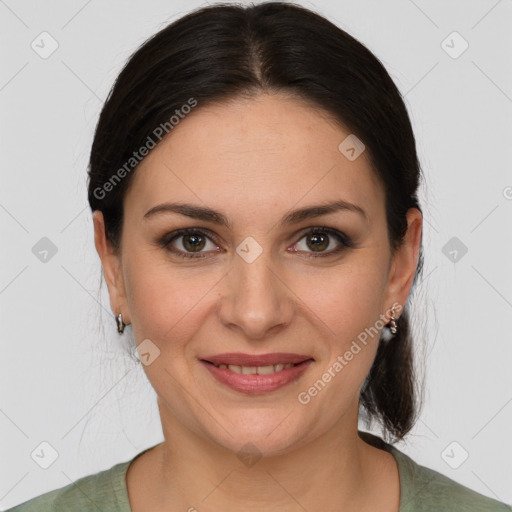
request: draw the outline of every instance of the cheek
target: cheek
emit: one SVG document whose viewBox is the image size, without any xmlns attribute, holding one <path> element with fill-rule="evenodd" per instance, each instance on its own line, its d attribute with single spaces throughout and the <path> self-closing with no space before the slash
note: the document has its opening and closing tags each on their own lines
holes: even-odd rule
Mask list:
<svg viewBox="0 0 512 512">
<path fill-rule="evenodd" d="M 207 308 L 215 294 L 215 285 L 221 276 L 215 272 L 206 270 L 199 275 L 195 275 L 194 271 L 190 269 L 181 270 L 174 268 L 159 255 L 152 255 L 132 253 L 131 257 L 126 262 L 126 286 L 128 305 L 130 310 L 135 339 L 139 342 L 146 338 L 154 340 L 161 348 L 172 349 L 166 341 L 173 338 L 178 345 L 180 340 L 191 336 L 204 317 Z"/>
<path fill-rule="evenodd" d="M 365 255 L 361 255 L 357 263 L 332 269 L 323 275 L 318 273 L 315 279 L 302 279 L 298 281 L 297 294 L 303 301 L 305 305 L 304 311 L 322 332 L 321 336 L 324 340 L 324 356 L 318 369 L 319 388 L 323 389 L 324 383 L 326 390 L 321 392 L 323 402 L 332 405 L 333 411 L 339 411 L 340 407 L 348 406 L 348 402 L 358 397 L 358 392 L 368 373 L 374 360 L 378 346 L 382 324 L 377 322 L 380 318 L 384 288 L 383 271 L 369 250 Z"/>
<path fill-rule="evenodd" d="M 341 341 L 346 341 L 366 328 L 375 324 L 381 313 L 384 289 L 383 282 L 383 275 L 375 261 L 370 262 L 361 258 L 361 263 L 333 268 L 327 272 L 318 273 L 313 277 L 299 278 L 293 286 L 294 292 L 305 305 L 305 311 L 310 310 L 309 315 L 315 316 L 324 330 L 329 331 Z"/>
</svg>

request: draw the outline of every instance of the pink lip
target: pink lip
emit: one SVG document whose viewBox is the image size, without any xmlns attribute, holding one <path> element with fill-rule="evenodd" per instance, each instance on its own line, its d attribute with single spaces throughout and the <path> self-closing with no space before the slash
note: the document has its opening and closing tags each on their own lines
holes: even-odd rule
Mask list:
<svg viewBox="0 0 512 512">
<path fill-rule="evenodd" d="M 219 368 L 213 364 L 201 359 L 201 364 L 207 368 L 216 380 L 226 385 L 236 391 L 252 395 L 265 393 L 277 390 L 294 381 L 302 375 L 309 365 L 313 363 L 314 359 L 308 359 L 290 368 L 284 369 L 280 371 L 265 375 L 251 374 L 247 375 L 234 372 L 226 368 Z M 257 366 L 265 366 L 262 364 L 258 364 Z M 256 365 L 243 365 L 246 366 L 254 366 Z"/>
<path fill-rule="evenodd" d="M 263 366 L 279 364 L 280 363 L 285 364 L 290 363 L 297 364 L 312 358 L 311 356 L 307 355 L 291 353 L 270 353 L 257 355 L 253 355 L 241 353 L 225 353 L 202 357 L 200 359 L 217 365 L 222 364 L 244 366 Z"/>
</svg>

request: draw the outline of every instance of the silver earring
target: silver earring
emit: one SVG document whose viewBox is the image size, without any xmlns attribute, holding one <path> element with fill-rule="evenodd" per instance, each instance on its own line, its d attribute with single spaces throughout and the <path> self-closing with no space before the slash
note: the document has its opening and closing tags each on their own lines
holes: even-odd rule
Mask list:
<svg viewBox="0 0 512 512">
<path fill-rule="evenodd" d="M 119 334 L 123 334 L 126 324 L 123 322 L 121 313 L 118 313 L 120 314 L 116 317 L 117 329 Z"/>
<path fill-rule="evenodd" d="M 397 324 L 396 319 L 394 316 L 394 307 L 392 307 L 392 311 L 391 318 L 390 322 L 389 327 L 390 330 L 393 335 L 396 334 L 397 330 Z"/>
</svg>

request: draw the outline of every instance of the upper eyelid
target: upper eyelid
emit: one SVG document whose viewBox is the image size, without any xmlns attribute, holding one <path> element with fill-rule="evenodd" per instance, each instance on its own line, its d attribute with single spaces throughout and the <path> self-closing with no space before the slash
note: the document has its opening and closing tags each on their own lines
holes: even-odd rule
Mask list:
<svg viewBox="0 0 512 512">
<path fill-rule="evenodd" d="M 316 231 L 315 230 L 321 231 L 324 230 L 328 236 L 336 238 L 339 243 L 345 243 L 345 239 L 350 240 L 350 238 L 344 233 L 335 228 L 320 225 L 298 230 L 293 236 L 294 238 L 299 237 L 295 243 L 301 240 L 305 236 Z M 217 235 L 207 228 L 195 228 L 183 228 L 170 233 L 164 236 L 164 239 L 169 238 L 166 244 L 169 245 L 176 240 L 188 234 L 192 234 L 197 233 L 205 235 L 210 241 L 217 245 L 221 245 L 216 241 Z M 327 254 L 332 251 L 326 251 Z M 168 236 L 173 235 L 172 237 L 168 238 Z M 187 254 L 194 254 L 192 252 Z M 176 250 L 180 251 L 182 250 L 178 249 Z"/>
</svg>

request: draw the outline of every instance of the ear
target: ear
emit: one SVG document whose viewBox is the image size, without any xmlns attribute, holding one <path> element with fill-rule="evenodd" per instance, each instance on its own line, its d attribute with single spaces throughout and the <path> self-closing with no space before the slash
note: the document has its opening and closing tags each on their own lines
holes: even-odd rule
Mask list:
<svg viewBox="0 0 512 512">
<path fill-rule="evenodd" d="M 408 225 L 407 232 L 401 247 L 397 249 L 392 262 L 389 277 L 386 299 L 384 305 L 386 312 L 396 302 L 400 304 L 400 308 L 394 318 L 399 317 L 409 294 L 417 267 L 422 237 L 422 216 L 421 211 L 416 208 L 410 208 L 406 215 Z"/>
<path fill-rule="evenodd" d="M 110 300 L 110 305 L 115 317 L 122 313 L 124 323 L 129 324 L 130 322 L 128 305 L 127 305 L 124 281 L 121 269 L 121 262 L 120 258 L 114 251 L 111 244 L 107 239 L 105 229 L 104 217 L 101 211 L 97 210 L 93 213 L 94 235 L 95 246 L 101 260 L 104 277 L 108 287 Z"/>
</svg>

